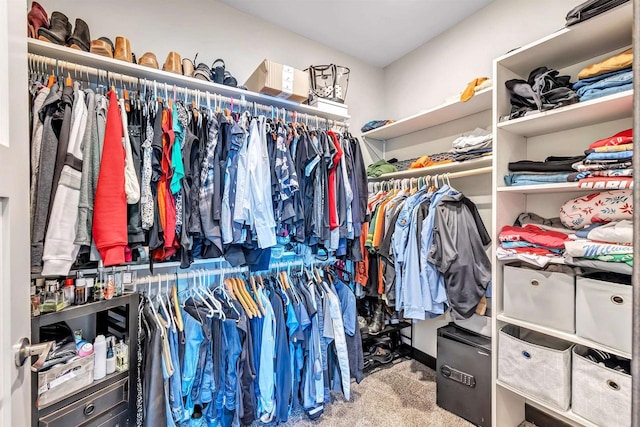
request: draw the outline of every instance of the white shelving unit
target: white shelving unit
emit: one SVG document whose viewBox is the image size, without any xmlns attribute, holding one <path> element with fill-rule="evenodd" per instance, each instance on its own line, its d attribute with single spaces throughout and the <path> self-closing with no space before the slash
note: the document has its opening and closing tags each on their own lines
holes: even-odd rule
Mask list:
<svg viewBox="0 0 640 427">
<path fill-rule="evenodd" d="M 179 88 L 188 88 L 232 98 L 238 101 L 255 102 L 289 110 L 308 115 L 310 122 L 315 117 L 327 118 L 331 120 L 342 121 L 350 119 L 349 115 L 327 112 L 312 106 L 266 95 L 202 80 L 119 60 L 106 57 L 34 39 L 28 38 L 28 52 L 45 57 L 58 59 L 58 64 L 61 70 L 66 70 L 66 62 L 107 71 L 110 73 L 110 78 L 118 83 L 119 75 L 126 75 L 138 77 L 141 84 L 145 79 L 149 82 L 167 83 L 172 91 L 174 85 Z"/>
<path fill-rule="evenodd" d="M 497 237 L 503 225 L 512 225 L 519 213 L 532 212 L 548 218 L 557 217 L 562 203 L 573 197 L 598 190 L 578 188 L 578 183 L 566 183 L 507 187 L 504 183 L 504 176 L 509 173 L 507 163 L 525 159 L 540 160 L 552 155 L 568 156 L 581 154 L 591 142 L 632 126 L 633 103 L 634 95 L 632 90 L 508 121 L 500 121 L 500 117 L 508 115 L 511 107 L 505 81 L 516 78 L 526 80 L 532 70 L 543 65 L 572 76 L 572 81 L 576 80 L 577 73 L 587 64 L 599 61 L 632 45 L 632 5 L 628 3 L 601 15 L 571 27 L 563 29 L 495 60 L 494 65 L 494 79 L 496 87 L 493 100 L 494 146 L 493 221 L 494 251 L 499 243 Z M 571 342 L 630 358 L 629 354 L 565 332 L 504 315 L 503 290 L 503 268 L 505 263 L 495 259 L 493 265 L 493 285 L 494 308 L 492 365 L 493 385 L 493 427 L 516 427 L 524 418 L 525 403 L 532 405 L 572 425 L 594 427 L 593 423 L 575 414 L 571 410 L 561 411 L 538 400 L 497 379 L 500 356 L 498 349 L 499 331 L 505 324 L 511 324 Z"/>
</svg>

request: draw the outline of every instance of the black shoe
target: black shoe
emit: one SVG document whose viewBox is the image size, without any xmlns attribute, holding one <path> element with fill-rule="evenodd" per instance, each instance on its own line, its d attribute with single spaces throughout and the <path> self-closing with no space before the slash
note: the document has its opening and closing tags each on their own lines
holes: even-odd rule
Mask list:
<svg viewBox="0 0 640 427">
<path fill-rule="evenodd" d="M 384 349 L 381 347 L 376 347 L 375 351 L 371 354 L 370 358 L 378 362 L 383 364 L 387 364 L 393 361 L 393 354 L 391 351 Z"/>
<path fill-rule="evenodd" d="M 400 323 L 397 311 L 393 311 L 390 322 L 392 325 L 396 325 Z"/>
<path fill-rule="evenodd" d="M 377 335 L 385 328 L 384 321 L 384 314 L 383 307 L 382 303 L 377 305 L 370 324 L 368 326 L 365 332 L 370 335 Z"/>
<path fill-rule="evenodd" d="M 89 29 L 87 23 L 81 19 L 77 18 L 75 23 L 75 27 L 72 35 L 68 37 L 67 42 L 67 46 L 72 48 L 89 52 L 91 43 L 91 39 Z"/>
<path fill-rule="evenodd" d="M 40 27 L 38 31 L 38 39 L 60 45 L 65 45 L 67 38 L 71 35 L 72 27 L 66 15 L 62 14 L 61 12 L 55 11 L 51 15 L 49 28 Z"/>
</svg>

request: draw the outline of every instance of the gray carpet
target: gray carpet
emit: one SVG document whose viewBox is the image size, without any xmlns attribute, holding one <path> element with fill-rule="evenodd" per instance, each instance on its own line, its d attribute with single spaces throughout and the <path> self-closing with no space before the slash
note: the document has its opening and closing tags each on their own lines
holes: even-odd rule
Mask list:
<svg viewBox="0 0 640 427">
<path fill-rule="evenodd" d="M 332 404 L 325 406 L 325 414 L 316 422 L 312 422 L 303 416 L 293 416 L 288 423 L 282 425 L 300 427 L 314 426 L 331 427 L 365 427 L 369 426 L 402 427 L 465 427 L 473 425 L 436 405 L 436 391 L 435 372 L 419 362 L 412 360 L 404 360 L 389 367 L 368 375 L 359 385 L 352 381 L 351 390 L 351 402 L 345 402 L 341 394 L 335 394 Z"/>
</svg>

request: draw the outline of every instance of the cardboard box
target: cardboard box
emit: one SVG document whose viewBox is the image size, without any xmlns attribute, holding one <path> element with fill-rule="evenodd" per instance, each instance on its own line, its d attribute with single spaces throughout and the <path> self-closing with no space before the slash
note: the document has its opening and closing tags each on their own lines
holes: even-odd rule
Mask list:
<svg viewBox="0 0 640 427">
<path fill-rule="evenodd" d="M 265 59 L 247 80 L 245 86 L 251 91 L 257 92 L 301 103 L 307 101 L 309 94 L 309 75 L 303 71 Z"/>
<path fill-rule="evenodd" d="M 92 353 L 89 357 L 80 358 L 62 365 L 53 367 L 46 371 L 38 373 L 38 395 L 37 404 L 40 409 L 62 399 L 93 383 L 94 363 L 94 356 Z"/>
</svg>

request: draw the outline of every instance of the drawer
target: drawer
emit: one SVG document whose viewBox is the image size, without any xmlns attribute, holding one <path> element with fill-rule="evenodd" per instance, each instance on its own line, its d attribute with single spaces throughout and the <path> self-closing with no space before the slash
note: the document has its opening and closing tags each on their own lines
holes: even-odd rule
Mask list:
<svg viewBox="0 0 640 427">
<path fill-rule="evenodd" d="M 117 406 L 125 406 L 128 402 L 128 377 L 117 382 L 107 386 L 103 389 L 77 401 L 50 414 L 40 419 L 39 424 L 40 427 L 57 427 L 84 426 L 100 417 L 101 415 Z"/>
<path fill-rule="evenodd" d="M 535 270 L 510 266 L 504 266 L 504 314 L 509 317 L 534 323 L 540 325 L 571 333 L 575 333 L 575 276 L 568 274 Z"/>
<path fill-rule="evenodd" d="M 576 319 L 577 323 L 576 335 L 631 354 L 632 328 L 632 285 L 599 280 L 587 277 L 579 277 L 577 281 L 576 300 Z"/>
</svg>

